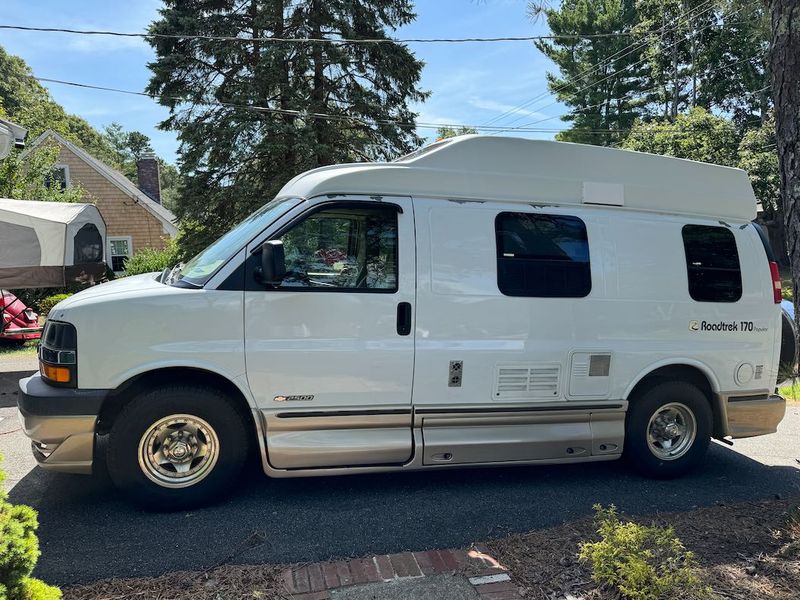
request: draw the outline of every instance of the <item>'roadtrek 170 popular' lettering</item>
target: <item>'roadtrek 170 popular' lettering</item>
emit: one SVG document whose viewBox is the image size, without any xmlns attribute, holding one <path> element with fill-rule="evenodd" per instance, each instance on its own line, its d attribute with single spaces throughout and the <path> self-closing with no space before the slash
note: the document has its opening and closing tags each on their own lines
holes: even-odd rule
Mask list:
<svg viewBox="0 0 800 600">
<path fill-rule="evenodd" d="M 498 137 L 465 136 L 440 142 L 394 162 L 332 166 L 303 173 L 286 184 L 278 196 L 186 264 L 164 273 L 126 278 L 88 289 L 58 304 L 50 313 L 40 346 L 41 373 L 22 380 L 18 409 L 40 466 L 54 470 L 89 473 L 102 447 L 112 480 L 140 502 L 167 509 L 202 503 L 231 487 L 249 454 L 257 451 L 269 477 L 289 477 L 468 466 L 603 461 L 626 457 L 639 472 L 656 477 L 676 477 L 701 462 L 711 439 L 738 438 L 773 433 L 785 412 L 784 400 L 775 394 L 781 338 L 780 284 L 777 267 L 763 233 L 753 223 L 757 206 L 747 175 L 740 170 L 606 148 Z"/>
</svg>

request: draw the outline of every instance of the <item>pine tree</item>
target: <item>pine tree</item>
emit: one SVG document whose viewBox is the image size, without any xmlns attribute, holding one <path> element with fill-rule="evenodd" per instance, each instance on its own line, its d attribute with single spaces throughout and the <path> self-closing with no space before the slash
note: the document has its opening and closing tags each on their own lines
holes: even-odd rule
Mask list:
<svg viewBox="0 0 800 600">
<path fill-rule="evenodd" d="M 772 105 L 769 83 L 769 14 L 762 0 L 721 0 L 717 25 L 702 33 L 706 38 L 706 50 L 698 55 L 697 71 L 700 82 L 698 97 L 698 105 L 717 109 L 731 115 L 740 128 L 756 127 L 770 118 Z"/>
<path fill-rule="evenodd" d="M 607 37 L 560 38 L 536 43 L 537 47 L 557 65 L 559 74 L 547 73 L 548 87 L 560 101 L 571 109 L 562 119 L 573 124 L 571 129 L 558 135 L 559 140 L 596 144 L 610 144 L 623 139 L 624 134 L 616 132 L 629 129 L 638 114 L 639 101 L 638 92 L 643 69 L 637 64 L 642 58 L 640 48 L 628 48 L 634 37 L 619 34 L 630 33 L 636 24 L 635 0 L 564 0 L 558 8 L 543 9 L 553 35 L 586 36 L 606 35 Z M 601 134 L 597 131 L 609 130 L 612 134 Z"/>
<path fill-rule="evenodd" d="M 196 250 L 275 195 L 286 180 L 307 169 L 343 162 L 391 158 L 415 149 L 421 142 L 412 126 L 416 116 L 408 104 L 424 100 L 427 94 L 418 88 L 422 65 L 404 45 L 389 43 L 374 44 L 253 41 L 242 42 L 156 38 L 153 42 L 157 55 L 149 88 L 171 112 L 161 128 L 177 131 L 181 145 L 179 153 L 185 184 L 175 204 L 185 229 L 182 242 L 186 251 Z M 166 0 L 160 19 L 151 26 L 152 33 L 208 35 L 244 38 L 303 38 L 320 39 L 355 38 L 388 39 L 387 32 L 414 20 L 411 0 L 245 0 Z"/>
</svg>

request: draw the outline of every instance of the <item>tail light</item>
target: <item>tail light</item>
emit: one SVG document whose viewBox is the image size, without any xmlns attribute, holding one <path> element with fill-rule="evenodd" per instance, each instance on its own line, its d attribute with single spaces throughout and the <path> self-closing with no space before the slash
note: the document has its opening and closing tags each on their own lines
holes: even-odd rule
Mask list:
<svg viewBox="0 0 800 600">
<path fill-rule="evenodd" d="M 774 297 L 774 303 L 779 305 L 782 301 L 782 289 L 780 276 L 779 269 L 777 262 L 771 261 L 769 263 L 773 287 Z"/>
</svg>

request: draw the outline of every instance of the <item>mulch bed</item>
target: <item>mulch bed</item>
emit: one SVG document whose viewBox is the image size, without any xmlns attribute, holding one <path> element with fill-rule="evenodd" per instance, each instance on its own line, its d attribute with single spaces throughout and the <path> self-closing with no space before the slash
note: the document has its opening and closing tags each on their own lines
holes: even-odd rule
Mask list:
<svg viewBox="0 0 800 600">
<path fill-rule="evenodd" d="M 281 568 L 276 566 L 241 566 L 225 565 L 201 572 L 175 572 L 158 577 L 148 578 L 104 579 L 85 585 L 63 588 L 64 599 L 97 600 L 172 600 L 178 598 L 191 598 L 195 600 L 247 599 L 260 600 L 284 600 L 290 597 L 280 576 Z"/>
<path fill-rule="evenodd" d="M 717 598 L 740 600 L 766 599 L 793 600 L 800 598 L 800 497 L 710 507 L 640 518 L 623 514 L 622 518 L 649 524 L 672 525 L 687 548 L 694 552 L 701 568 L 700 574 Z M 482 546 L 508 570 L 526 598 L 555 600 L 572 597 L 590 600 L 610 600 L 619 598 L 613 591 L 599 588 L 591 580 L 591 569 L 577 560 L 579 542 L 597 538 L 591 518 L 585 518 L 556 527 L 490 541 Z M 99 600 L 191 598 L 213 600 L 233 598 L 251 598 L 261 600 L 277 600 L 289 597 L 279 566 L 241 566 L 225 565 L 201 572 L 179 572 L 153 578 L 109 579 L 64 589 L 64 598 Z"/>
<path fill-rule="evenodd" d="M 633 520 L 645 524 L 672 525 L 684 545 L 695 554 L 701 568 L 701 576 L 710 587 L 716 597 L 739 600 L 764 599 L 800 599 L 800 525 L 796 520 L 800 501 L 799 497 L 728 505 L 720 505 L 683 512 L 638 518 L 630 515 L 622 515 L 623 519 Z M 609 590 L 600 589 L 592 582 L 590 567 L 577 561 L 579 542 L 598 538 L 591 517 L 553 528 L 491 541 L 486 544 L 497 560 L 509 569 L 527 598 L 552 600 L 568 596 L 596 600 L 617 599 L 618 595 Z"/>
</svg>

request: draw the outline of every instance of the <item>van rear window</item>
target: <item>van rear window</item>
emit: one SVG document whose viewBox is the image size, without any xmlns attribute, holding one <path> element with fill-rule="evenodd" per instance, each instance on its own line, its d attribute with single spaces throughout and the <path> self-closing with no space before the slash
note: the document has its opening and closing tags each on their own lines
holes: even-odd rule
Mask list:
<svg viewBox="0 0 800 600">
<path fill-rule="evenodd" d="M 702 302 L 736 302 L 742 297 L 742 284 L 739 258 L 735 239 L 733 233 L 725 227 L 694 225 L 685 225 L 682 230 L 688 277 L 689 292 L 692 299 Z"/>
<path fill-rule="evenodd" d="M 583 220 L 573 216 L 505 212 L 498 215 L 495 222 L 497 250 L 498 287 L 503 294 L 510 296 L 537 297 L 585 297 L 591 292 L 591 277 L 587 231 Z"/>
</svg>

